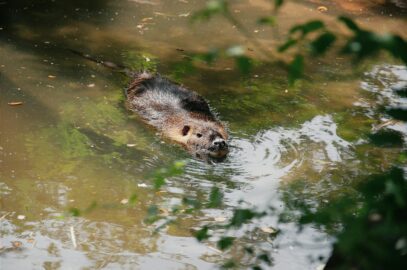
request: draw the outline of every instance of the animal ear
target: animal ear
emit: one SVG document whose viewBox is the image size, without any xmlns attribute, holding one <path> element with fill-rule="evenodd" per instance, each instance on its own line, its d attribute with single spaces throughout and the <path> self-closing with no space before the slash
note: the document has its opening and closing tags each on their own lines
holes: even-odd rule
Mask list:
<svg viewBox="0 0 407 270">
<path fill-rule="evenodd" d="M 182 135 L 185 136 L 187 135 L 190 129 L 190 126 L 186 125 L 185 125 L 182 130 Z"/>
</svg>

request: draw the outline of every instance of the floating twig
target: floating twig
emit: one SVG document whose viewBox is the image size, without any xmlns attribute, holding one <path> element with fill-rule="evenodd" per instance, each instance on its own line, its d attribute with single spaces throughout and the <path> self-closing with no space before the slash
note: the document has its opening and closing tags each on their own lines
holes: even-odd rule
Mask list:
<svg viewBox="0 0 407 270">
<path fill-rule="evenodd" d="M 77 248 L 76 237 L 75 238 L 74 227 L 72 226 L 70 226 L 70 234 L 72 243 L 75 249 Z"/>
</svg>

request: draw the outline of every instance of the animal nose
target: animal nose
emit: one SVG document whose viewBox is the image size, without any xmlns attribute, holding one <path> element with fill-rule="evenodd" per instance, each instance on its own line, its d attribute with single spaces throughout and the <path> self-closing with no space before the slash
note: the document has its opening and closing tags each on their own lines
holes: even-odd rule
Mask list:
<svg viewBox="0 0 407 270">
<path fill-rule="evenodd" d="M 220 138 L 216 139 L 213 142 L 213 143 L 217 148 L 222 149 L 227 148 L 227 145 L 224 139 L 218 139 Z"/>
</svg>

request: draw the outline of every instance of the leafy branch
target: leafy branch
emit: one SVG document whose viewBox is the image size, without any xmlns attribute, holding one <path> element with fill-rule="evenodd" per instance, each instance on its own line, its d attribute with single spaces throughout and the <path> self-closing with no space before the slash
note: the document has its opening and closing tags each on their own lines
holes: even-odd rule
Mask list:
<svg viewBox="0 0 407 270">
<path fill-rule="evenodd" d="M 336 19 L 351 31 L 351 35 L 347 35 L 341 38 L 345 41 L 344 45 L 340 46 L 339 53 L 353 57 L 355 63 L 383 51 L 390 53 L 394 58 L 399 59 L 407 66 L 407 43 L 401 36 L 390 34 L 381 35 L 361 28 L 351 19 L 347 17 L 341 16 Z M 283 44 L 278 47 L 278 52 L 283 53 L 297 46 L 305 44 L 308 49 L 308 55 L 314 57 L 322 56 L 328 51 L 332 49 L 340 34 L 333 30 L 328 28 L 321 20 L 312 20 L 303 24 L 296 25 L 290 29 L 287 40 Z M 266 56 L 269 60 L 273 59 L 272 48 L 268 48 L 261 42 L 230 12 L 229 3 L 225 0 L 210 0 L 202 10 L 196 12 L 192 17 L 192 21 L 206 21 L 217 15 L 223 16 L 228 21 L 237 28 L 240 33 L 244 36 Z M 242 73 L 247 74 L 252 68 L 253 59 L 247 56 L 243 49 L 235 50 L 232 48 L 243 48 L 240 46 L 236 46 L 227 49 L 223 52 L 217 49 L 208 53 L 200 54 L 201 58 L 205 58 L 210 65 L 217 59 L 223 57 L 231 57 L 235 59 L 236 65 Z M 288 71 L 288 80 L 290 87 L 299 79 L 303 77 L 305 66 L 305 56 L 302 52 L 295 54 L 292 61 L 287 63 Z M 257 23 L 264 25 L 274 26 L 276 22 L 276 14 L 284 2 L 283 0 L 274 0 L 274 15 L 258 19 Z M 311 34 L 317 37 L 309 39 Z"/>
</svg>

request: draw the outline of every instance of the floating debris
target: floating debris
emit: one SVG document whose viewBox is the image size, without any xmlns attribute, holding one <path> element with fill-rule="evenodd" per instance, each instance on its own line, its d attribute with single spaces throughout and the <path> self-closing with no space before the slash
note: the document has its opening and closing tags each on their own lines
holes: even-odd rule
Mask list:
<svg viewBox="0 0 407 270">
<path fill-rule="evenodd" d="M 169 17 L 176 17 L 176 15 L 169 14 L 160 12 L 154 12 L 154 14 L 158 16 Z"/>
<path fill-rule="evenodd" d="M 378 125 L 373 127 L 372 130 L 373 131 L 377 131 L 384 128 L 385 127 L 390 125 L 394 125 L 400 123 L 402 123 L 402 121 L 399 121 L 394 119 L 390 119 L 390 120 L 385 121 Z"/>
<path fill-rule="evenodd" d="M 127 147 L 135 147 L 137 145 L 135 144 L 126 144 Z"/>
<path fill-rule="evenodd" d="M 74 227 L 72 226 L 70 226 L 70 234 L 72 243 L 75 249 L 77 248 L 77 244 L 75 235 L 74 231 Z"/>
<path fill-rule="evenodd" d="M 10 212 L 7 213 L 0 217 L 0 221 L 4 219 L 9 215 L 12 213 Z M 2 150 L 1 146 L 0 149 Z"/>
<path fill-rule="evenodd" d="M 11 241 L 12 247 L 15 248 L 21 248 L 23 245 L 24 244 L 20 241 Z"/>
<path fill-rule="evenodd" d="M 23 215 L 22 215 L 18 215 L 17 218 L 19 220 L 23 220 L 27 217 Z"/>
<path fill-rule="evenodd" d="M 260 227 L 261 231 L 265 232 L 263 233 L 273 234 L 277 233 L 277 230 L 271 227 L 261 227 L 261 229 Z"/>
<path fill-rule="evenodd" d="M 324 6 L 320 6 L 316 8 L 318 9 L 317 10 L 322 13 L 325 12 L 329 11 L 328 10 L 328 8 Z"/>
<path fill-rule="evenodd" d="M 218 253 L 222 253 L 222 251 L 212 246 L 208 245 L 207 247 L 212 250 Z"/>
<path fill-rule="evenodd" d="M 8 105 L 13 106 L 18 106 L 23 104 L 23 102 L 19 101 L 15 101 L 11 102 L 8 102 Z"/>
</svg>

